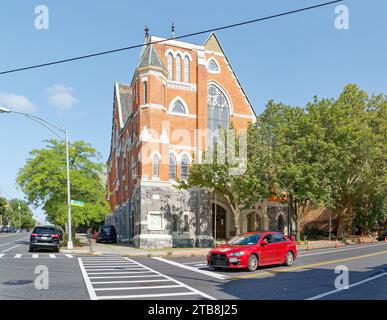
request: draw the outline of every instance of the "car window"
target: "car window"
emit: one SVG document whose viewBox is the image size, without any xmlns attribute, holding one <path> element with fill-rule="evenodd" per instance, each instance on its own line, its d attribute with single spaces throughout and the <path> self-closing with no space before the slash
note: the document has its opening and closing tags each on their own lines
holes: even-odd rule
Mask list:
<svg viewBox="0 0 387 320">
<path fill-rule="evenodd" d="M 56 232 L 57 231 L 53 228 L 35 228 L 33 232 L 35 234 L 55 234 Z"/>
<path fill-rule="evenodd" d="M 273 234 L 272 238 L 272 242 L 275 243 L 285 242 L 284 241 L 284 237 L 282 235 L 278 234 Z"/>
<path fill-rule="evenodd" d="M 266 239 L 269 244 L 272 243 L 272 234 L 267 234 L 269 235 L 266 235 L 264 239 Z"/>
<path fill-rule="evenodd" d="M 229 244 L 234 245 L 254 245 L 257 243 L 261 236 L 260 234 L 254 234 L 250 235 L 242 235 L 234 238 L 230 240 Z"/>
</svg>

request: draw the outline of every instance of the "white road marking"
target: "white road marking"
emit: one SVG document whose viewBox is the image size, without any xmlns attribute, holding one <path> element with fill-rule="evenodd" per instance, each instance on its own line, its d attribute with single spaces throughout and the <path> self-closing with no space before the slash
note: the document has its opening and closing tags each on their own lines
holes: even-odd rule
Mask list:
<svg viewBox="0 0 387 320">
<path fill-rule="evenodd" d="M 86 285 L 87 291 L 88 289 L 89 296 L 91 300 L 97 300 L 97 297 L 94 290 L 93 291 L 93 287 L 89 279 L 86 271 L 83 265 L 81 258 L 78 258 L 79 265 Z"/>
<path fill-rule="evenodd" d="M 223 280 L 230 278 L 227 276 L 223 275 L 215 273 L 215 272 L 203 270 L 193 267 L 179 263 L 175 262 L 176 261 L 169 260 L 159 257 L 154 257 L 153 259 L 159 260 L 159 261 L 167 263 L 184 269 L 199 273 L 203 274 L 207 276 Z"/>
<path fill-rule="evenodd" d="M 155 280 L 138 280 L 120 281 L 109 281 L 93 282 L 90 283 L 94 284 L 116 284 L 133 283 L 141 283 L 164 282 L 172 282 L 168 279 L 157 279 Z"/>
<path fill-rule="evenodd" d="M 66 254 L 65 256 L 69 258 L 73 258 L 74 257 L 70 254 Z"/>
<path fill-rule="evenodd" d="M 128 267 L 123 268 L 119 267 L 120 268 L 109 268 L 105 269 L 101 268 L 96 268 L 91 269 L 89 268 L 85 268 L 87 272 L 102 271 L 122 271 L 126 270 L 131 271 L 142 270 L 142 268 L 138 268 L 133 267 L 127 268 Z"/>
<path fill-rule="evenodd" d="M 169 279 L 172 281 L 182 285 L 186 288 L 195 292 L 199 295 L 201 295 L 201 296 L 211 300 L 217 300 L 217 299 L 199 290 L 185 284 L 179 281 L 161 273 L 144 265 L 139 263 L 135 261 L 125 257 L 124 259 L 128 260 L 129 261 L 134 262 L 148 270 L 160 275 L 161 275 L 167 279 Z"/>
<path fill-rule="evenodd" d="M 3 246 L 7 246 L 5 245 L 11 244 L 16 242 L 21 241 L 28 239 L 28 236 L 27 238 L 23 237 L 25 238 L 21 238 L 7 243 L 1 244 L 0 243 L 0 247 Z"/>
<path fill-rule="evenodd" d="M 168 285 L 164 286 L 147 286 L 129 287 L 124 287 L 106 288 L 94 288 L 95 291 L 115 291 L 138 290 L 157 289 L 179 288 L 183 288 L 185 286 L 181 285 Z"/>
<path fill-rule="evenodd" d="M 33 253 L 32 258 L 35 259 L 39 258 L 39 255 L 38 254 L 34 254 Z"/>
<path fill-rule="evenodd" d="M 14 258 L 18 259 L 22 257 L 22 254 L 16 254 Z"/>
<path fill-rule="evenodd" d="M 117 274 L 134 274 L 149 273 L 153 273 L 150 271 L 139 271 L 131 272 L 127 271 L 129 272 L 100 272 L 94 273 L 96 272 L 90 273 L 87 274 L 93 275 L 97 275 L 110 274 L 108 275 Z"/>
<path fill-rule="evenodd" d="M 49 254 L 49 257 L 52 258 L 56 258 L 56 255 L 54 254 Z"/>
<path fill-rule="evenodd" d="M 387 275 L 387 272 L 380 274 L 375 276 L 358 282 L 351 285 L 349 285 L 348 289 L 338 289 L 327 292 L 307 299 L 305 300 L 316 300 L 339 292 L 348 290 L 354 287 L 374 280 Z"/>
<path fill-rule="evenodd" d="M 0 254 L 0 258 L 2 258 L 4 255 L 5 254 Z"/>
<path fill-rule="evenodd" d="M 89 279 L 117 279 L 134 278 L 145 278 L 158 277 L 162 277 L 159 275 L 137 275 L 135 276 L 112 276 L 94 277 L 89 277 Z"/>
<path fill-rule="evenodd" d="M 376 247 L 383 246 L 387 245 L 386 243 L 381 243 L 383 244 L 370 245 L 366 245 L 353 247 L 349 248 L 337 249 L 333 248 L 332 250 L 319 252 L 303 253 L 298 255 L 298 258 L 311 256 L 315 255 L 326 254 L 332 253 L 349 251 Z"/>
<path fill-rule="evenodd" d="M 96 300 L 103 299 L 120 299 L 127 298 L 129 299 L 143 297 L 147 298 L 166 297 L 190 295 L 198 295 L 208 299 L 215 300 L 215 298 L 206 294 L 179 281 L 128 258 L 122 258 L 115 263 L 109 262 L 103 265 L 97 265 L 93 259 L 87 259 L 87 262 L 79 257 L 79 264 L 89 293 L 90 299 Z M 113 295 L 103 296 L 99 296 L 97 292 L 108 292 L 110 291 L 133 291 L 134 295 L 121 295 L 117 296 Z M 169 293 L 154 293 L 154 290 L 170 289 L 181 288 L 183 292 L 177 292 L 173 290 Z M 150 294 L 136 294 L 135 290 L 139 291 L 144 290 L 153 290 Z M 120 284 L 134 284 L 134 286 L 120 286 Z M 185 293 L 184 289 L 190 291 Z M 102 281 L 96 281 L 97 279 Z"/>
<path fill-rule="evenodd" d="M 102 296 L 97 299 L 101 300 L 109 300 L 128 299 L 147 298 L 165 297 L 180 296 L 197 295 L 197 293 L 193 292 L 185 292 L 181 293 L 177 293 L 157 294 L 151 294 L 137 295 L 133 295 L 113 296 Z"/>
<path fill-rule="evenodd" d="M 5 253 L 13 249 L 21 246 L 25 244 L 20 244 L 15 246 L 14 246 L 5 250 L 4 250 L 0 252 Z"/>
</svg>

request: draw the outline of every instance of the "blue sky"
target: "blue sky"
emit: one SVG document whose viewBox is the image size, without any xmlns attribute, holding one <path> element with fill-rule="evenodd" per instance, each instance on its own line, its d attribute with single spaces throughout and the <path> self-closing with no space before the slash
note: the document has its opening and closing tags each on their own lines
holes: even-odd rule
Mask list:
<svg viewBox="0 0 387 320">
<path fill-rule="evenodd" d="M 355 83 L 370 93 L 387 93 L 387 1 L 378 0 L 372 1 L 348 0 L 343 2 L 349 9 L 350 30 L 336 30 L 335 25 L 335 5 L 242 27 L 222 31 L 217 34 L 256 112 L 260 114 L 269 98 L 293 105 L 304 105 L 316 95 L 323 97 L 335 97 L 347 83 Z M 185 1 L 135 1 L 113 0 L 107 1 L 77 0 L 4 0 L 1 4 L 0 35 L 1 42 L 0 71 L 33 64 L 127 46 L 144 42 L 144 25 L 149 25 L 151 34 L 163 37 L 169 37 L 171 21 L 175 21 L 177 35 L 188 33 L 321 3 L 327 0 L 299 1 L 290 0 L 232 1 L 195 1 L 195 7 L 185 7 Z M 85 60 L 12 74 L 0 75 L 0 104 L 23 109 L 69 130 L 72 139 L 80 139 L 90 142 L 102 155 L 105 162 L 109 151 L 114 81 L 130 82 L 140 49 Z M 44 139 L 53 137 L 49 131 L 24 118 L 13 115 L 0 115 L 0 193 L 8 197 L 24 197 L 16 188 L 15 179 L 19 168 L 23 166 L 30 150 L 42 147 Z M 49 30 L 35 30 L 35 7 L 41 3 L 49 8 Z M 202 45 L 208 35 L 202 35 L 183 40 Z M 37 217 L 44 219 L 43 212 L 35 210 Z"/>
</svg>

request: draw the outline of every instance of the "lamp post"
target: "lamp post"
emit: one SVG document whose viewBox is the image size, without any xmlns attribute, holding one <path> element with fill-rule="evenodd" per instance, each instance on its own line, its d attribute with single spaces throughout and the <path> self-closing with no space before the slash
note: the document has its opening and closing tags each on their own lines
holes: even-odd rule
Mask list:
<svg viewBox="0 0 387 320">
<path fill-rule="evenodd" d="M 68 217 L 68 235 L 67 250 L 73 250 L 72 233 L 71 210 L 71 205 L 70 184 L 70 180 L 69 157 L 69 148 L 68 135 L 68 131 L 60 128 L 53 124 L 41 118 L 25 113 L 21 112 L 13 111 L 7 108 L 0 107 L 0 113 L 10 113 L 22 115 L 36 122 L 45 127 L 60 138 L 60 136 L 52 129 L 55 129 L 63 133 L 65 137 L 66 153 L 66 160 L 67 182 L 67 195 Z"/>
</svg>

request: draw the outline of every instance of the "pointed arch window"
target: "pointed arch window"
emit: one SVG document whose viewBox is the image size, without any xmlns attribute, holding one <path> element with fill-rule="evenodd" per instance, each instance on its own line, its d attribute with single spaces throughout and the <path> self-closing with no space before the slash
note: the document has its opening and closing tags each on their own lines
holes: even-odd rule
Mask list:
<svg viewBox="0 0 387 320">
<path fill-rule="evenodd" d="M 185 114 L 186 114 L 186 110 L 187 111 L 183 103 L 179 100 L 177 100 L 173 105 L 172 109 L 171 110 L 172 113 Z"/>
<path fill-rule="evenodd" d="M 224 129 L 228 129 L 229 127 L 230 110 L 230 106 L 228 101 L 224 93 L 214 84 L 210 84 L 208 87 L 207 115 L 207 127 L 210 131 L 214 131 L 220 129 L 218 128 Z"/>
<path fill-rule="evenodd" d="M 184 81 L 185 83 L 189 83 L 190 79 L 189 81 L 189 75 L 190 61 L 188 56 L 185 56 L 184 61 Z"/>
<path fill-rule="evenodd" d="M 170 154 L 169 161 L 169 179 L 174 180 L 176 179 L 176 171 L 177 165 L 176 156 L 175 158 L 174 154 Z"/>
<path fill-rule="evenodd" d="M 152 158 L 152 173 L 153 177 L 159 177 L 159 165 L 160 159 L 158 155 L 156 154 L 154 154 Z"/>
<path fill-rule="evenodd" d="M 168 80 L 173 80 L 173 57 L 172 53 L 169 53 L 168 56 L 167 66 L 168 76 Z"/>
<path fill-rule="evenodd" d="M 215 60 L 211 59 L 208 63 L 208 70 L 213 73 L 218 73 L 219 71 L 219 67 Z"/>
<path fill-rule="evenodd" d="M 187 180 L 189 175 L 189 166 L 190 162 L 188 156 L 184 154 L 181 159 L 180 172 L 181 181 L 182 180 Z"/>
<path fill-rule="evenodd" d="M 176 76 L 175 80 L 178 82 L 181 82 L 181 56 L 178 54 L 176 58 Z"/>
</svg>

